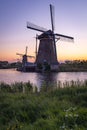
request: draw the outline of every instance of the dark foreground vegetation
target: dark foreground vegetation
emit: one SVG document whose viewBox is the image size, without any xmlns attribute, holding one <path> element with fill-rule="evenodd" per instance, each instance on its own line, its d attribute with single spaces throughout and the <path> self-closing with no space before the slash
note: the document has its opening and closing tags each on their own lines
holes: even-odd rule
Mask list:
<svg viewBox="0 0 87 130">
<path fill-rule="evenodd" d="M 71 81 L 70 83 L 67 82 L 63 84 L 64 88 L 60 88 L 61 84 L 59 81 L 57 84 L 53 85 L 48 85 L 44 84 L 41 88 L 40 92 L 38 92 L 36 87 L 33 87 L 33 86 L 30 82 L 26 83 L 17 83 L 9 85 L 4 83 L 0 83 L 0 130 L 87 130 L 87 81 L 81 82 L 79 81 L 75 82 Z"/>
</svg>

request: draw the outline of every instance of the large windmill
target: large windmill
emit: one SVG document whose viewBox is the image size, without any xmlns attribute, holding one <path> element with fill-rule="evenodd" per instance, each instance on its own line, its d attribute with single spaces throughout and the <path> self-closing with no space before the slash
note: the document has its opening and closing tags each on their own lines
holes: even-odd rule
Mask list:
<svg viewBox="0 0 87 130">
<path fill-rule="evenodd" d="M 50 66 L 51 70 L 58 70 L 58 63 L 57 58 L 56 45 L 56 41 L 59 40 L 67 40 L 72 41 L 75 39 L 72 37 L 60 34 L 54 32 L 54 6 L 50 4 L 50 10 L 51 20 L 51 24 L 52 28 L 48 30 L 44 28 L 41 27 L 29 22 L 27 22 L 27 28 L 41 32 L 42 32 L 42 34 L 38 36 L 38 38 L 40 41 L 39 48 L 37 53 L 36 62 L 37 66 L 39 64 L 42 64 L 43 67 L 45 61 L 49 66 Z"/>
</svg>

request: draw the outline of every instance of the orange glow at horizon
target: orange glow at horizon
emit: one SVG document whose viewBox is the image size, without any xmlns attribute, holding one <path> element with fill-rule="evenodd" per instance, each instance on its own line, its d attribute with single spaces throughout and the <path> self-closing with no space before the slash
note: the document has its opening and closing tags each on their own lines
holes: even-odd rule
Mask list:
<svg viewBox="0 0 87 130">
<path fill-rule="evenodd" d="M 69 61 L 78 60 L 87 60 L 87 57 L 83 56 L 77 56 L 75 57 L 71 56 L 73 57 L 67 56 L 63 56 L 65 57 L 60 56 L 58 59 L 58 61 L 62 61 L 71 60 Z"/>
<path fill-rule="evenodd" d="M 67 54 L 69 53 L 66 54 L 65 52 L 64 54 L 59 53 L 58 56 L 58 61 L 73 60 L 87 60 L 87 54 L 77 54 L 75 53 L 76 54 L 72 53 Z"/>
<path fill-rule="evenodd" d="M 57 56 L 59 63 L 60 61 L 71 60 L 87 60 L 87 56 L 85 55 L 78 55 L 80 54 L 76 55 L 72 55 L 68 54 L 70 55 L 66 54 L 65 55 L 61 54 L 58 54 L 58 58 Z M 4 61 L 13 62 L 22 61 L 22 57 L 20 56 L 18 56 L 14 53 L 11 53 L 7 54 L 2 55 L 4 54 L 1 55 L 0 53 L 0 61 Z M 35 60 L 36 59 L 32 59 L 28 58 L 29 63 L 30 62 L 34 62 Z"/>
<path fill-rule="evenodd" d="M 59 63 L 60 61 L 71 60 L 87 60 L 87 48 L 85 42 L 86 44 L 86 41 L 82 42 L 80 41 L 78 45 L 78 41 L 75 41 L 75 43 L 61 42 L 60 40 L 58 45 L 58 43 L 56 43 L 57 55 L 57 56 Z M 2 50 L 0 52 L 0 61 L 4 61 L 13 62 L 22 61 L 22 57 L 18 55 L 16 55 L 16 53 L 25 54 L 25 47 L 26 49 L 25 41 L 21 42 L 20 41 L 18 45 L 14 40 L 13 44 L 12 45 L 10 41 L 9 43 L 10 43 L 9 47 L 7 41 L 4 46 L 2 43 L 1 47 L 2 45 Z M 26 54 L 33 56 L 35 56 L 35 39 L 32 38 L 32 40 L 31 38 L 28 44 L 28 53 Z M 34 62 L 35 60 L 36 59 L 32 59 L 28 58 L 29 63 L 30 62 Z M 80 43 L 80 47 L 79 45 Z"/>
</svg>

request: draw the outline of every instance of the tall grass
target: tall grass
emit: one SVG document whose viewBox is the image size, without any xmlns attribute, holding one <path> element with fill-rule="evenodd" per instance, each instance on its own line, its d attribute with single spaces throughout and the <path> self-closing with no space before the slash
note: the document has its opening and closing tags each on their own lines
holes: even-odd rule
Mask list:
<svg viewBox="0 0 87 130">
<path fill-rule="evenodd" d="M 72 81 L 70 82 L 66 82 L 63 84 L 59 82 L 55 84 L 49 84 L 47 85 L 44 83 L 41 88 L 40 92 L 38 92 L 37 88 L 30 83 L 31 82 L 23 83 L 17 83 L 9 85 L 4 83 L 0 83 L 0 130 L 86 130 L 87 128 L 87 81 L 82 82 L 78 81 L 76 82 Z M 61 87 L 61 84 L 65 86 Z"/>
</svg>

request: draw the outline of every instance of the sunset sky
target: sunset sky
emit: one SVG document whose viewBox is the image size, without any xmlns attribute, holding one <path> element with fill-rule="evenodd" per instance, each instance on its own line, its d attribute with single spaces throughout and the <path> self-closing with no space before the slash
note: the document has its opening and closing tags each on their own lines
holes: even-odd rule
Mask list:
<svg viewBox="0 0 87 130">
<path fill-rule="evenodd" d="M 62 41 L 58 41 L 56 44 L 57 51 L 58 61 L 71 60 L 79 60 L 77 59 L 84 60 L 82 59 L 87 60 L 87 0 L 0 0 L 0 60 L 5 60 L 12 61 L 10 62 L 16 61 L 22 57 L 16 55 L 17 51 L 19 53 L 25 53 L 25 47 L 28 46 L 28 54 L 34 56 L 35 54 L 35 39 L 36 33 L 41 34 L 42 33 L 33 30 L 27 29 L 26 25 L 27 21 L 34 23 L 42 27 L 49 29 L 51 29 L 50 15 L 50 11 L 49 4 L 53 4 L 55 8 L 55 33 L 57 33 L 67 35 L 74 37 L 74 43 L 70 42 Z"/>
</svg>

